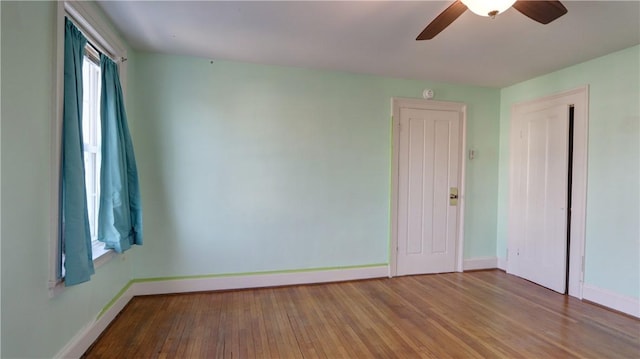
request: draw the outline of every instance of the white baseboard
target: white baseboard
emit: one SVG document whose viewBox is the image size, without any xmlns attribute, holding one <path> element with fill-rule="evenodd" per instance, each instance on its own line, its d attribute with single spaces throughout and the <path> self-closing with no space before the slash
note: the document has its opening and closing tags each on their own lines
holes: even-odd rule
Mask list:
<svg viewBox="0 0 640 359">
<path fill-rule="evenodd" d="M 463 271 L 476 270 L 489 269 L 493 269 L 497 268 L 498 261 L 497 257 L 479 257 L 475 258 L 465 259 L 463 263 Z"/>
<path fill-rule="evenodd" d="M 76 334 L 60 351 L 54 358 L 80 358 L 106 328 L 117 315 L 133 297 L 133 292 L 132 287 L 127 284 L 124 291 L 106 311 L 100 315 L 91 323 L 89 323 Z"/>
<path fill-rule="evenodd" d="M 507 263 L 506 258 L 502 257 L 498 257 L 497 260 L 497 268 L 506 271 L 507 269 Z"/>
<path fill-rule="evenodd" d="M 290 285 L 319 283 L 388 277 L 388 265 L 370 267 L 346 268 L 312 271 L 259 274 L 224 276 L 220 276 L 204 278 L 192 278 L 172 280 L 152 281 L 140 281 L 134 284 L 135 290 L 135 295 L 147 295 L 207 291 L 239 289 Z"/>
<path fill-rule="evenodd" d="M 290 272 L 269 273 L 261 274 L 216 276 L 201 278 L 189 278 L 162 280 L 134 280 L 129 283 L 111 305 L 93 321 L 80 330 L 60 351 L 54 358 L 80 358 L 132 298 L 137 295 L 146 295 L 206 291 L 267 287 L 290 285 L 335 282 L 388 277 L 389 271 L 389 265 L 377 265 L 369 267 L 359 267 Z"/>
<path fill-rule="evenodd" d="M 604 289 L 587 284 L 583 284 L 583 299 L 589 301 L 596 303 L 635 317 L 640 318 L 640 299 L 624 295 L 605 289 Z"/>
</svg>

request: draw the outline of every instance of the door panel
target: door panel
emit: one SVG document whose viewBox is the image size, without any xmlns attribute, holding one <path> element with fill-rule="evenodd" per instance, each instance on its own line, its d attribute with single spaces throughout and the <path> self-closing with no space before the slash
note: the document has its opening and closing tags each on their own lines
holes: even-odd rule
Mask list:
<svg viewBox="0 0 640 359">
<path fill-rule="evenodd" d="M 457 150 L 452 153 L 450 144 L 457 147 L 457 143 L 452 143 L 451 133 L 452 121 L 439 119 L 435 120 L 434 139 L 434 176 L 433 193 L 439 194 L 433 198 L 432 226 L 433 230 L 432 237 L 433 238 L 431 252 L 446 255 L 448 248 L 452 246 L 448 236 L 449 228 L 452 223 L 449 219 L 449 191 L 451 162 L 457 163 Z M 454 250 L 449 250 L 450 254 Z M 457 175 L 457 167 L 455 170 Z"/>
<path fill-rule="evenodd" d="M 567 225 L 569 111 L 568 106 L 560 105 L 519 115 L 512 124 L 516 126 L 516 142 L 511 164 L 514 175 L 510 214 L 513 218 L 513 227 L 510 233 L 513 248 L 509 248 L 509 272 L 527 279 L 564 294 L 566 281 Z"/>
<path fill-rule="evenodd" d="M 428 273 L 450 272 L 455 270 L 456 246 L 458 231 L 457 207 L 449 205 L 449 189 L 458 187 L 460 131 L 460 113 L 456 111 L 445 111 L 409 108 L 400 108 L 400 122 L 398 190 L 398 222 L 397 275 Z"/>
</svg>

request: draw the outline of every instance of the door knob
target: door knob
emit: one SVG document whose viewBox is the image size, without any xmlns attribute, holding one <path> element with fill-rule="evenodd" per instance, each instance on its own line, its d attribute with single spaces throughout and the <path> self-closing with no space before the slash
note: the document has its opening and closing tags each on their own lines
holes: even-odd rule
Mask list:
<svg viewBox="0 0 640 359">
<path fill-rule="evenodd" d="M 457 205 L 458 197 L 458 188 L 454 187 L 451 187 L 450 190 L 449 198 L 450 202 L 450 206 L 455 206 Z"/>
</svg>

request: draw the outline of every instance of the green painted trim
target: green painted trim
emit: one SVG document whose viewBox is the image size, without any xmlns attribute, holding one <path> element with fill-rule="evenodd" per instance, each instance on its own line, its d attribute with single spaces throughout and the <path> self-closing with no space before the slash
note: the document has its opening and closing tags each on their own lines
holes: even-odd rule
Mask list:
<svg viewBox="0 0 640 359">
<path fill-rule="evenodd" d="M 222 277 L 233 277 L 255 275 L 283 274 L 292 273 L 301 273 L 319 271 L 324 271 L 346 269 L 351 269 L 366 268 L 384 266 L 388 266 L 388 263 L 375 263 L 377 264 L 372 264 L 356 266 L 348 266 L 326 267 L 301 269 L 287 270 L 279 270 L 255 272 L 228 273 L 222 274 L 197 275 L 187 276 L 165 277 L 158 277 L 134 279 L 132 282 L 136 283 L 151 282 L 175 280 L 194 279 L 219 278 Z"/>
<path fill-rule="evenodd" d="M 284 274 L 291 273 L 302 273 L 318 271 L 322 271 L 366 268 L 388 266 L 390 263 L 376 263 L 372 264 L 355 266 L 347 266 L 325 267 L 288 270 L 279 270 L 256 272 L 249 272 L 233 273 L 219 274 L 201 275 L 166 277 L 141 278 L 133 279 L 126 284 L 102 310 L 98 315 L 96 319 L 98 319 L 106 313 L 134 283 L 139 283 L 178 280 L 193 279 L 219 278 L 224 277 L 234 277 L 254 275 Z"/>
<path fill-rule="evenodd" d="M 107 310 L 111 308 L 120 297 L 131 287 L 134 282 L 135 281 L 131 280 L 123 287 L 101 311 L 98 315 L 96 319 L 98 319 L 105 314 Z"/>
</svg>

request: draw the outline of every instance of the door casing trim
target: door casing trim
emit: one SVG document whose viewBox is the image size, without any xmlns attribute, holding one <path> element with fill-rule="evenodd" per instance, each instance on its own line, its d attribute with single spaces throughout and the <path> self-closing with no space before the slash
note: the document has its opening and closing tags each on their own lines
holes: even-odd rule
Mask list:
<svg viewBox="0 0 640 359">
<path fill-rule="evenodd" d="M 524 113 L 557 105 L 574 105 L 574 122 L 572 184 L 572 201 L 570 231 L 571 241 L 569 252 L 569 273 L 568 294 L 581 300 L 583 296 L 586 215 L 588 155 L 588 122 L 589 100 L 589 86 L 585 85 L 577 88 L 528 101 L 517 103 L 511 106 L 510 127 L 510 143 L 509 154 L 514 153 L 515 145 L 514 139 L 518 134 L 514 132 L 513 122 L 518 113 Z M 509 208 L 511 208 L 513 195 L 514 172 L 513 159 L 510 155 L 509 166 Z M 507 247 L 512 248 L 514 243 L 512 217 L 509 214 Z M 507 273 L 511 273 L 511 268 L 509 262 L 511 255 L 507 255 L 506 268 Z"/>
<path fill-rule="evenodd" d="M 460 128 L 461 133 L 459 147 L 459 181 L 457 214 L 458 222 L 457 227 L 458 231 L 456 241 L 456 260 L 455 265 L 456 271 L 463 272 L 464 217 L 465 200 L 466 148 L 466 126 L 467 116 L 466 111 L 467 107 L 465 103 L 442 101 L 426 100 L 414 98 L 401 98 L 395 97 L 391 99 L 392 141 L 391 195 L 391 221 L 389 269 L 389 277 L 397 276 L 397 256 L 398 240 L 397 236 L 398 226 L 398 203 L 399 195 L 398 191 L 399 173 L 399 147 L 400 136 L 399 132 L 400 118 L 400 108 L 410 108 L 430 110 L 455 111 L 461 114 L 462 122 Z"/>
</svg>

